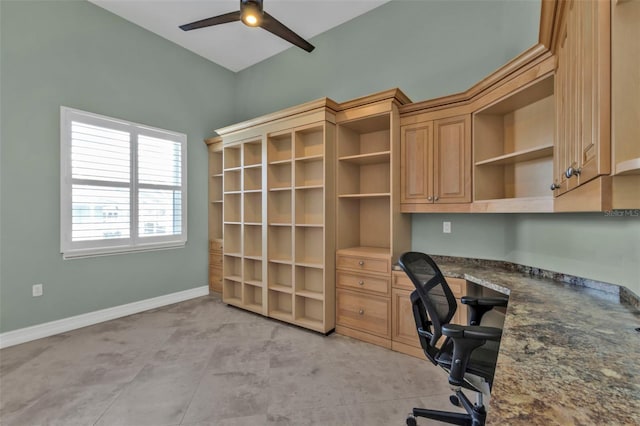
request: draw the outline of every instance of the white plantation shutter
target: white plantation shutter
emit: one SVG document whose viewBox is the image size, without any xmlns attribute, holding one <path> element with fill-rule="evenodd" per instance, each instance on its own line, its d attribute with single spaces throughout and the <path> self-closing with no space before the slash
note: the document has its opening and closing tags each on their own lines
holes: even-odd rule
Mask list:
<svg viewBox="0 0 640 426">
<path fill-rule="evenodd" d="M 163 130 L 63 107 L 61 107 L 61 250 L 65 257 L 72 257 L 181 246 L 186 242 L 186 135 Z"/>
</svg>

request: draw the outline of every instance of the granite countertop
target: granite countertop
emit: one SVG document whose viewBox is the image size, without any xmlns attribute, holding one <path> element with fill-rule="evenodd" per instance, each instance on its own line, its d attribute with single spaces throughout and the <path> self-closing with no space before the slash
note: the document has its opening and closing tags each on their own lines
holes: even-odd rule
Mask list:
<svg viewBox="0 0 640 426">
<path fill-rule="evenodd" d="M 569 284 L 560 282 L 530 268 L 524 271 L 499 265 L 459 260 L 455 258 L 434 258 L 445 276 L 461 278 L 509 295 L 509 300 L 487 419 L 487 425 L 640 425 L 640 330 L 640 310 L 630 302 L 620 303 L 626 289 L 608 284 L 595 285 L 588 281 Z"/>
</svg>

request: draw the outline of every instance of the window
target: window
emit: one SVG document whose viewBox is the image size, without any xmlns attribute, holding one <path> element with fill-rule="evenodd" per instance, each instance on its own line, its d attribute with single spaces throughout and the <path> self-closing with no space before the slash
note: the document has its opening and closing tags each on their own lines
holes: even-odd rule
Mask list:
<svg viewBox="0 0 640 426">
<path fill-rule="evenodd" d="M 72 109 L 61 106 L 61 250 L 64 258 L 183 246 L 187 238 L 186 215 L 186 135 Z"/>
</svg>

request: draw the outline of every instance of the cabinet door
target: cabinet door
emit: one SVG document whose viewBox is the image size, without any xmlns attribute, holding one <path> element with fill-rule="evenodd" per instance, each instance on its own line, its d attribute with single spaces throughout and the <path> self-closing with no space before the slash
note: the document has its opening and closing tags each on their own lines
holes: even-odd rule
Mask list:
<svg viewBox="0 0 640 426">
<path fill-rule="evenodd" d="M 433 131 L 432 122 L 425 122 L 406 126 L 403 126 L 401 137 L 401 203 L 431 203 L 433 199 L 432 189 L 433 187 L 433 174 L 431 169 L 433 148 Z"/>
<path fill-rule="evenodd" d="M 413 315 L 410 297 L 411 291 L 393 288 L 392 291 L 392 340 L 416 347 L 420 349 L 420 344 L 416 328 L 416 324 Z"/>
<path fill-rule="evenodd" d="M 471 115 L 465 115 L 434 121 L 434 162 L 433 171 L 434 189 L 433 198 L 435 203 L 466 203 L 471 202 Z"/>
<path fill-rule="evenodd" d="M 610 131 L 610 7 L 608 2 L 600 1 L 589 2 L 581 1 L 571 1 L 566 4 L 566 18 L 561 30 L 561 37 L 557 52 L 558 61 L 555 92 L 557 98 L 555 172 L 554 180 L 560 187 L 556 192 L 557 196 L 598 176 L 609 174 L 611 150 Z"/>
</svg>

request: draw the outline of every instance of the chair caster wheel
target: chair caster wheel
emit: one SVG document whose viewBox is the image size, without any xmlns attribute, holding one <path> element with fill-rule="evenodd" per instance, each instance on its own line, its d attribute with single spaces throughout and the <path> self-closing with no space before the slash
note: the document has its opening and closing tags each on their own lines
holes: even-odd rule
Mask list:
<svg viewBox="0 0 640 426">
<path fill-rule="evenodd" d="M 460 406 L 460 402 L 458 397 L 454 395 L 451 395 L 449 398 L 451 403 L 455 406 L 459 407 Z"/>
<path fill-rule="evenodd" d="M 406 425 L 409 426 L 417 426 L 417 423 L 415 417 L 411 414 L 407 417 L 406 421 Z"/>
</svg>

